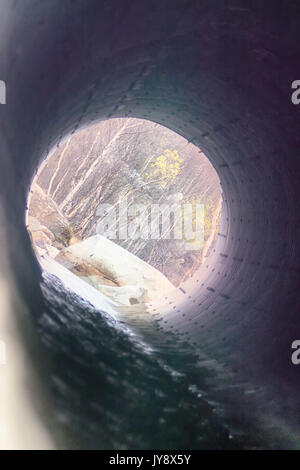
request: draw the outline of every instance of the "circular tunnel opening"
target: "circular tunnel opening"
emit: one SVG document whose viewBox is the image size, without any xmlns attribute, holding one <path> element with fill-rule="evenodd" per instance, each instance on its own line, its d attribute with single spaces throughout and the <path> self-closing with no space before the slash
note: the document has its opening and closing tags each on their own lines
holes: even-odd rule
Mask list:
<svg viewBox="0 0 300 470">
<path fill-rule="evenodd" d="M 32 183 L 28 197 L 27 226 L 35 252 L 43 269 L 58 269 L 56 274 L 61 275 L 66 269 L 119 306 L 147 306 L 148 312 L 157 313 L 164 300 L 176 304 L 176 296 L 185 294 L 184 283 L 191 279 L 212 251 L 218 235 L 222 206 L 222 196 L 219 178 L 214 168 L 202 151 L 182 136 L 159 124 L 147 120 L 132 118 L 112 118 L 90 126 L 66 138 L 41 164 Z"/>
</svg>

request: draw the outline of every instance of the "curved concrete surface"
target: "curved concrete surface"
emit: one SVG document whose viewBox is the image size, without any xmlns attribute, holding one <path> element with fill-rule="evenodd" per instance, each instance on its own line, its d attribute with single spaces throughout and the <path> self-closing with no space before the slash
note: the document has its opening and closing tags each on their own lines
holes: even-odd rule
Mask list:
<svg viewBox="0 0 300 470">
<path fill-rule="evenodd" d="M 130 116 L 152 120 L 170 128 L 200 147 L 215 166 L 220 178 L 224 195 L 223 222 L 214 252 L 190 286 L 180 308 L 167 314 L 160 327 L 174 330 L 202 348 L 228 371 L 229 383 L 257 386 L 284 422 L 292 429 L 298 425 L 300 380 L 299 369 L 291 363 L 291 343 L 300 336 L 299 303 L 299 245 L 299 110 L 291 101 L 291 82 L 300 77 L 298 30 L 300 18 L 300 7 L 298 1 L 179 1 L 87 1 L 55 0 L 39 2 L 34 0 L 3 1 L 0 7 L 0 73 L 7 86 L 7 104 L 0 107 L 1 198 L 5 211 L 4 221 L 9 242 L 8 259 L 20 293 L 31 310 L 39 305 L 38 272 L 24 224 L 26 194 L 38 165 L 45 156 L 69 134 L 94 121 L 111 117 Z"/>
</svg>

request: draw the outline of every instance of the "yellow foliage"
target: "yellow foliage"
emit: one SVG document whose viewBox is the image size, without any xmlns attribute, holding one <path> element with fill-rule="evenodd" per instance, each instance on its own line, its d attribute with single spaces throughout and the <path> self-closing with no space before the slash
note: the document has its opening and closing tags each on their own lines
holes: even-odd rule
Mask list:
<svg viewBox="0 0 300 470">
<path fill-rule="evenodd" d="M 183 159 L 179 157 L 177 149 L 173 151 L 166 149 L 163 154 L 157 157 L 154 163 L 149 166 L 153 170 L 143 176 L 147 179 L 156 179 L 159 184 L 164 188 L 169 184 L 175 184 L 177 177 L 181 170 L 181 166 L 180 165 L 183 161 Z"/>
</svg>

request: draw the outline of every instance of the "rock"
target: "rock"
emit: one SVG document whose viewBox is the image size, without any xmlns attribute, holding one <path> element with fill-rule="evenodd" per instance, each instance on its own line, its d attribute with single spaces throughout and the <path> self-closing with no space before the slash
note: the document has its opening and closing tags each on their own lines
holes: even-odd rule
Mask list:
<svg viewBox="0 0 300 470">
<path fill-rule="evenodd" d="M 54 246 L 50 245 L 47 244 L 46 247 L 47 252 L 52 259 L 53 257 L 53 259 L 57 257 L 60 251 L 56 248 Z"/>
<path fill-rule="evenodd" d="M 51 238 L 45 233 L 42 231 L 35 231 L 37 232 L 32 232 L 32 239 L 35 246 L 39 248 L 46 249 L 46 245 L 50 245 L 52 242 Z"/>
<path fill-rule="evenodd" d="M 40 232 L 45 232 L 52 241 L 50 244 L 67 246 L 72 236 L 69 220 L 63 215 L 58 206 L 54 201 L 37 183 L 33 183 L 29 200 L 28 225 L 29 231 L 33 233 Z"/>
<path fill-rule="evenodd" d="M 66 268 L 68 269 L 78 276 L 82 278 L 93 279 L 97 279 L 99 284 L 106 285 L 114 287 L 118 287 L 119 285 L 118 283 L 102 272 L 94 266 L 88 262 L 84 261 L 85 260 L 69 256 L 70 255 L 66 256 L 65 252 L 63 251 L 59 252 L 55 259 Z"/>
<path fill-rule="evenodd" d="M 102 283 L 97 276 L 82 277 L 83 281 L 84 280 L 101 292 L 103 294 L 119 304 L 128 306 L 138 304 L 144 303 L 147 299 L 147 290 L 141 287 L 135 286 L 130 286 L 114 287 L 100 284 Z"/>
<path fill-rule="evenodd" d="M 37 253 L 38 257 L 42 257 L 48 254 L 47 250 L 39 247 L 39 246 L 36 245 L 35 247 L 36 255 Z"/>
<path fill-rule="evenodd" d="M 149 299 L 153 300 L 158 299 L 167 294 L 175 288 L 167 278 L 160 272 L 139 258 L 113 242 L 100 235 L 95 235 L 81 242 L 64 249 L 60 254 L 57 260 L 59 261 L 63 258 L 73 266 L 81 266 L 84 264 L 95 269 L 108 279 L 120 286 L 132 286 L 144 289 L 147 293 Z"/>
<path fill-rule="evenodd" d="M 32 216 L 28 216 L 28 226 L 30 227 L 30 231 L 32 232 L 41 231 L 44 227 L 37 218 Z"/>
</svg>

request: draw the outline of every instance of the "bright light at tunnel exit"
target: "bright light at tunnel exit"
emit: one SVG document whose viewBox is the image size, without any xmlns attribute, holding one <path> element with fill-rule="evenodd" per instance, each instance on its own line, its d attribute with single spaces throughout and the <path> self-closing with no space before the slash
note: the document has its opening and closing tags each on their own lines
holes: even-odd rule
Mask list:
<svg viewBox="0 0 300 470">
<path fill-rule="evenodd" d="M 222 205 L 222 196 L 219 178 L 211 163 L 199 148 L 171 130 L 153 122 L 131 118 L 116 118 L 103 121 L 78 132 L 64 140 L 40 166 L 30 188 L 26 221 L 34 250 L 42 267 L 47 270 L 56 268 L 57 275 L 75 276 L 88 287 L 118 307 L 143 308 L 152 313 L 161 313 L 162 303 L 179 309 L 180 299 L 188 294 L 197 286 L 199 269 L 212 252 L 218 235 Z"/>
</svg>

